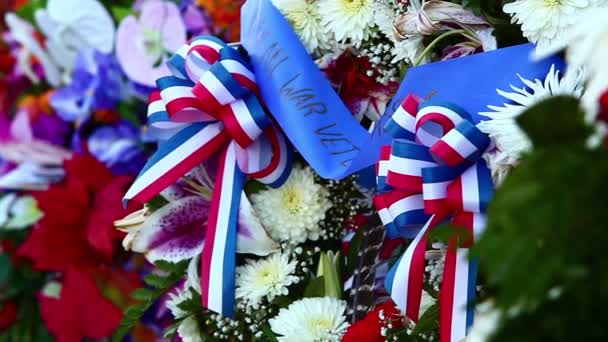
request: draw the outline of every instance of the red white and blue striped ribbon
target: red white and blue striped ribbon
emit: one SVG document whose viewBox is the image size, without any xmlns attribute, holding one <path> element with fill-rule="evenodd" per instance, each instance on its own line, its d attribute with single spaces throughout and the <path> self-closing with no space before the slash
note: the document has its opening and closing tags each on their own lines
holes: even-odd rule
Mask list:
<svg viewBox="0 0 608 342">
<path fill-rule="evenodd" d="M 457 106 L 446 102 L 428 101 L 422 103 L 419 97 L 411 95 L 406 98 L 384 128 L 395 137 L 391 146 L 383 148 L 381 159 L 377 165 L 378 194 L 373 201 L 388 232 L 413 240 L 403 255 L 387 275 L 386 286 L 393 299 L 408 318 L 417 321 L 422 297 L 427 237 L 430 231 L 441 222 L 453 218 L 452 223 L 461 225 L 477 234 L 484 228 L 483 215 L 493 194 L 493 186 L 490 173 L 481 156 L 490 146 L 490 139 L 472 124 L 470 115 Z M 470 245 L 457 247 L 454 241 L 448 249 L 448 259 L 445 266 L 440 303 L 441 329 L 441 341 L 462 341 L 472 321 L 472 311 L 466 308 L 474 296 L 476 269 L 476 264 L 468 261 L 467 252 Z"/>
<path fill-rule="evenodd" d="M 147 202 L 205 160 L 220 153 L 220 167 L 213 194 L 201 264 L 201 282 L 203 305 L 211 310 L 230 317 L 234 311 L 234 280 L 238 208 L 246 176 L 277 188 L 286 180 L 291 170 L 292 150 L 282 133 L 267 115 L 257 96 L 258 91 L 253 72 L 240 53 L 217 38 L 206 36 L 200 36 L 193 39 L 176 53 L 168 63 L 172 74 L 157 80 L 158 90 L 150 96 L 148 111 L 148 122 L 151 131 L 160 141 L 157 151 L 149 160 L 125 196 L 124 201 L 133 200 Z"/>
</svg>

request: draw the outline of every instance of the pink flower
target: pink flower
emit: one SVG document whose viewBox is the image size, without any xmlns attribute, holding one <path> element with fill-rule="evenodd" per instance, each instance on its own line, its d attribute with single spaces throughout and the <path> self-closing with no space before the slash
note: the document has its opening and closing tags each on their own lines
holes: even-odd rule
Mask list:
<svg viewBox="0 0 608 342">
<path fill-rule="evenodd" d="M 143 3 L 139 19 L 132 15 L 123 19 L 118 28 L 116 42 L 116 52 L 118 60 L 126 75 L 134 82 L 154 88 L 156 79 L 169 74 L 169 70 L 165 64 L 168 55 L 172 54 L 186 42 L 186 28 L 181 16 L 179 8 L 171 1 L 154 0 Z"/>
</svg>

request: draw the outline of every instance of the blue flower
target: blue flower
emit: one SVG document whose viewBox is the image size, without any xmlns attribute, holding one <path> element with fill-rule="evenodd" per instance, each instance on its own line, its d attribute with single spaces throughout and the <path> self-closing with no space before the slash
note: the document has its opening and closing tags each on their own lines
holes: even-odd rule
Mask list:
<svg viewBox="0 0 608 342">
<path fill-rule="evenodd" d="M 92 49 L 83 49 L 79 54 L 73 69 L 71 82 L 65 87 L 58 90 L 51 98 L 51 105 L 62 119 L 79 124 L 87 120 L 91 113 L 97 110 L 113 108 L 121 98 L 123 87 L 123 81 L 120 67 L 112 55 L 107 55 Z"/>
<path fill-rule="evenodd" d="M 142 169 L 147 159 L 143 147 L 140 143 L 139 133 L 136 127 L 126 121 L 120 121 L 112 125 L 102 126 L 93 131 L 86 141 L 86 146 L 89 152 L 98 160 L 110 168 L 115 175 L 136 174 Z"/>
</svg>

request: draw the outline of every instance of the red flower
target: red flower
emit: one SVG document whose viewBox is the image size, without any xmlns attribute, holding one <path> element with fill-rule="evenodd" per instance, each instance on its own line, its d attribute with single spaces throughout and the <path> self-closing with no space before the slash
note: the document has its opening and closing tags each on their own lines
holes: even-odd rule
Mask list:
<svg viewBox="0 0 608 342">
<path fill-rule="evenodd" d="M 32 260 L 34 269 L 48 271 L 63 271 L 73 265 L 95 265 L 101 262 L 110 262 L 113 255 L 115 242 L 123 236 L 114 228 L 113 222 L 127 214 L 121 204 L 122 197 L 131 181 L 130 177 L 113 177 L 108 169 L 89 155 L 75 156 L 70 160 L 65 162 L 66 178 L 63 182 L 53 185 L 46 191 L 34 194 L 44 215 L 34 228 L 27 239 L 18 251 L 18 255 Z"/>
<path fill-rule="evenodd" d="M 608 90 L 607 90 L 600 96 L 599 100 L 599 104 L 600 106 L 598 118 L 599 120 L 605 122 L 603 123 L 608 123 Z"/>
<path fill-rule="evenodd" d="M 111 336 L 118 326 L 122 318 L 121 310 L 101 295 L 92 277 L 81 269 L 70 267 L 65 274 L 59 298 L 48 297 L 42 294 L 38 295 L 41 307 L 41 315 L 49 330 L 55 337 L 58 342 L 80 342 L 83 338 L 98 339 Z"/>
<path fill-rule="evenodd" d="M 349 327 L 341 342 L 356 342 L 360 341 L 373 342 L 384 342 L 385 338 L 381 334 L 381 329 L 384 325 L 379 318 L 379 314 L 382 309 L 385 319 L 386 320 L 390 320 L 394 328 L 399 328 L 402 326 L 400 313 L 393 302 L 390 300 L 376 307 L 372 312 L 368 313 L 365 317 Z"/>
<path fill-rule="evenodd" d="M 15 304 L 11 299 L 0 304 L 0 332 L 5 330 L 11 326 L 17 319 L 17 308 Z"/>
<path fill-rule="evenodd" d="M 328 79 L 338 90 L 338 94 L 353 115 L 360 115 L 367 111 L 374 111 L 381 115 L 384 110 L 384 107 L 390 98 L 392 93 L 396 91 L 398 84 L 394 82 L 384 85 L 376 81 L 378 74 L 373 72 L 372 66 L 368 58 L 353 55 L 351 52 L 345 52 L 327 67 L 324 71 Z M 371 70 L 372 72 L 371 77 L 366 74 Z"/>
</svg>

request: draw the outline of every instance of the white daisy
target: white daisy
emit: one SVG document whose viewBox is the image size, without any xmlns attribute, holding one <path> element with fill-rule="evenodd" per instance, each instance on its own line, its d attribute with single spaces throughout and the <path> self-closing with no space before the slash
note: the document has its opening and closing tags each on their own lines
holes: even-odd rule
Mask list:
<svg viewBox="0 0 608 342">
<path fill-rule="evenodd" d="M 336 41 L 343 42 L 349 39 L 355 46 L 359 46 L 361 42 L 367 39 L 369 35 L 374 22 L 374 0 L 320 0 L 319 3 L 322 22 L 325 27 L 326 32 L 334 33 Z"/>
<path fill-rule="evenodd" d="M 313 54 L 318 49 L 329 49 L 329 44 L 333 36 L 325 32 L 321 20 L 319 1 L 301 0 L 272 0 L 273 4 L 278 8 L 289 22 L 294 30 L 297 34 L 309 53 Z"/>
<path fill-rule="evenodd" d="M 493 111 L 479 113 L 490 119 L 482 122 L 477 126 L 492 138 L 498 150 L 504 154 L 494 160 L 490 165 L 495 181 L 502 174 L 506 172 L 504 168 L 508 169 L 513 167 L 522 154 L 531 149 L 531 143 L 515 122 L 517 117 L 530 107 L 552 96 L 561 95 L 568 95 L 580 97 L 582 93 L 581 72 L 570 72 L 560 80 L 558 71 L 552 66 L 544 81 L 536 79 L 534 82 L 520 77 L 525 86 L 520 89 L 512 86 L 513 92 L 497 90 L 500 95 L 512 102 L 506 103 L 502 106 L 487 106 Z"/>
<path fill-rule="evenodd" d="M 295 167 L 288 179 L 280 188 L 266 190 L 252 195 L 252 204 L 262 224 L 270 235 L 276 241 L 289 241 L 293 243 L 301 243 L 308 239 L 317 240 L 322 232 L 318 222 L 324 219 L 327 211 L 332 205 L 328 198 L 329 193 L 322 185 L 315 183 L 313 172 L 310 168 Z"/>
<path fill-rule="evenodd" d="M 575 24 L 577 15 L 581 11 L 587 8 L 606 5 L 607 0 L 519 0 L 514 2 L 504 5 L 503 10 L 512 16 L 512 21 L 522 25 L 521 28 L 525 37 L 532 42 L 537 44 L 537 50 L 542 51 L 564 39 L 563 35 L 564 31 Z"/>
<path fill-rule="evenodd" d="M 237 267 L 236 272 L 236 298 L 240 298 L 244 300 L 246 304 L 254 309 L 258 307 L 264 298 L 271 302 L 276 296 L 287 295 L 289 292 L 288 287 L 293 284 L 298 282 L 299 278 L 294 275 L 297 264 L 296 260 L 290 261 L 286 254 L 275 253 L 266 258 L 256 261 L 248 260 L 246 265 Z"/>
<path fill-rule="evenodd" d="M 278 341 L 284 342 L 340 341 L 348 325 L 344 315 L 346 304 L 344 301 L 329 297 L 321 298 L 305 298 L 293 303 L 286 309 L 281 309 L 278 315 L 269 321 L 272 331 L 278 335 Z"/>
</svg>

